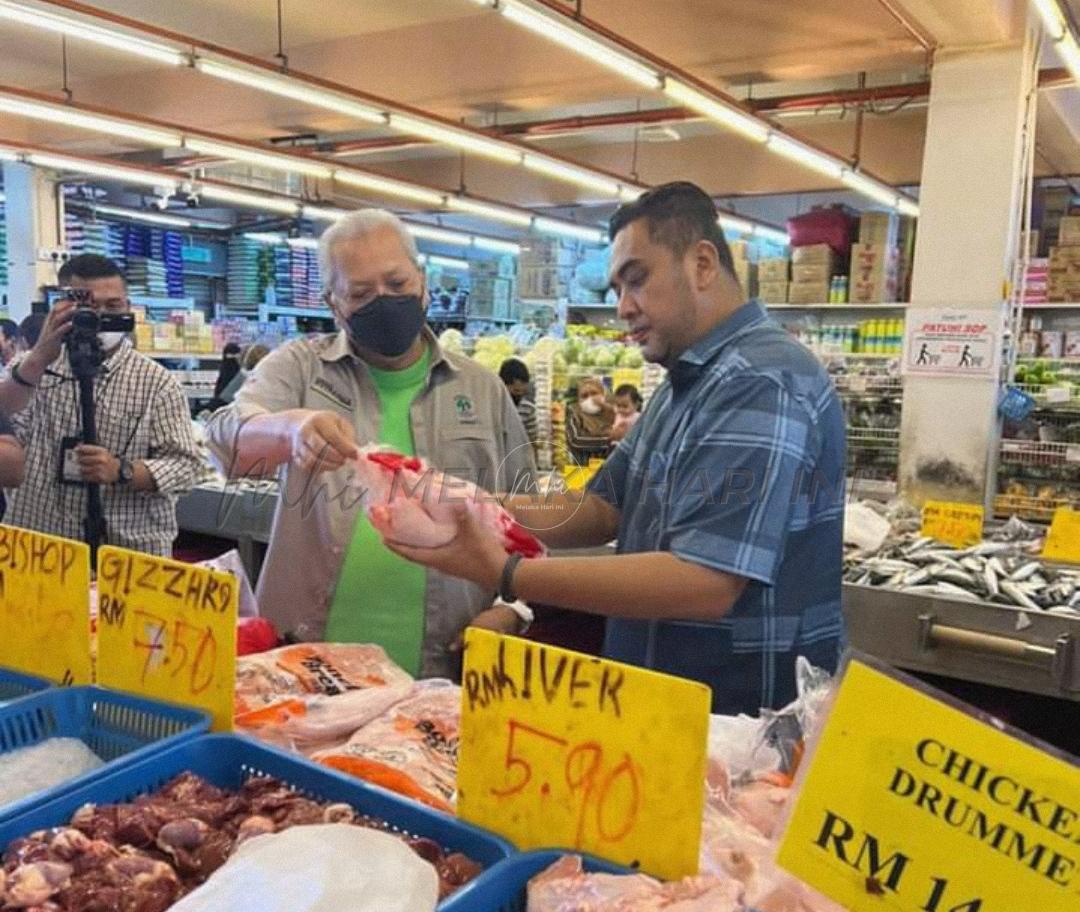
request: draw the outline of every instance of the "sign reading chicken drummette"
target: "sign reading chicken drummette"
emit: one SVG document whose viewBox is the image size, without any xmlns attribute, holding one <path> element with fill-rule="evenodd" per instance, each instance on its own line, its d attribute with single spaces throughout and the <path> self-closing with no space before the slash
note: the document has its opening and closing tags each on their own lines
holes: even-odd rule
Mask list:
<svg viewBox="0 0 1080 912">
<path fill-rule="evenodd" d="M 89 547 L 83 543 L 19 528 L 0 525 L 0 665 L 52 679 L 58 683 L 79 685 L 91 683 L 89 592 Z"/>
<path fill-rule="evenodd" d="M 779 865 L 850 910 L 880 912 L 1076 912 L 1080 907 L 1080 765 L 1052 754 L 980 720 L 885 671 L 853 658 L 848 664 L 832 708 L 803 778 L 778 854 Z"/>
<path fill-rule="evenodd" d="M 523 849 L 554 847 L 586 852 L 671 880 L 697 873 L 704 799 L 706 749 L 711 695 L 702 684 L 476 628 L 466 632 L 458 774 L 458 813 L 462 818 L 499 833 Z"/>
<path fill-rule="evenodd" d="M 235 682 L 238 591 L 236 580 L 230 574 L 106 545 L 98 553 L 98 644 L 97 681 L 104 686 L 203 709 L 211 714 L 215 731 L 232 730 Z"/>
</svg>

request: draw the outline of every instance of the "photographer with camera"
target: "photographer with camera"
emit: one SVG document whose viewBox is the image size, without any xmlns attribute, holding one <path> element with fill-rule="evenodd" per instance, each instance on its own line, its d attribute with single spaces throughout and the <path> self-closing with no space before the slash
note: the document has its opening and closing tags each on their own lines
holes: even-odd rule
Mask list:
<svg viewBox="0 0 1080 912">
<path fill-rule="evenodd" d="M 85 254 L 70 259 L 59 271 L 59 281 L 69 292 L 51 311 L 36 346 L 13 368 L 10 379 L 0 385 L 0 411 L 17 411 L 12 420 L 18 440 L 26 449 L 26 480 L 12 499 L 7 520 L 10 524 L 98 544 L 107 543 L 168 557 L 177 533 L 175 498 L 190 488 L 200 468 L 186 400 L 178 384 L 165 368 L 135 351 L 127 337 L 133 325 L 124 279 L 116 264 L 101 255 Z"/>
</svg>

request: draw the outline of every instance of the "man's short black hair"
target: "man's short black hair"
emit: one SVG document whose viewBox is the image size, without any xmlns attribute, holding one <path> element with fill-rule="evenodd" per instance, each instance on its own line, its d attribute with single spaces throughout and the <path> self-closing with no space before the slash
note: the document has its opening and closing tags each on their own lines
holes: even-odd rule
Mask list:
<svg viewBox="0 0 1080 912">
<path fill-rule="evenodd" d="M 73 277 L 85 280 L 119 277 L 123 278 L 123 273 L 114 261 L 104 256 L 89 253 L 75 256 L 66 261 L 61 267 L 58 274 L 58 280 L 61 285 L 67 285 Z"/>
<path fill-rule="evenodd" d="M 8 340 L 16 340 L 18 333 L 18 325 L 11 319 L 4 318 L 0 320 L 0 333 Z"/>
<path fill-rule="evenodd" d="M 639 219 L 646 219 L 651 240 L 670 249 L 676 257 L 682 257 L 692 245 L 703 239 L 712 243 L 717 250 L 720 263 L 731 275 L 735 275 L 731 252 L 717 219 L 718 213 L 714 203 L 707 193 L 695 184 L 685 181 L 677 181 L 658 186 L 642 194 L 637 200 L 623 205 L 613 215 L 609 224 L 609 235 L 612 240 L 626 226 Z"/>
<path fill-rule="evenodd" d="M 508 385 L 516 381 L 530 382 L 530 374 L 526 365 L 520 359 L 512 358 L 504 361 L 500 367 L 499 376 L 504 384 Z"/>
</svg>

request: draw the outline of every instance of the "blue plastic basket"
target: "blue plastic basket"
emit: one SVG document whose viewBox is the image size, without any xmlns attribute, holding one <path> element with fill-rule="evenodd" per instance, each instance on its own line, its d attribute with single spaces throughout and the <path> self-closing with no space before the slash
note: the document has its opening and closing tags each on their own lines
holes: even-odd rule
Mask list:
<svg viewBox="0 0 1080 912">
<path fill-rule="evenodd" d="M 539 850 L 517 855 L 503 862 L 480 878 L 462 888 L 440 907 L 440 912 L 526 912 L 527 902 L 527 888 L 529 881 L 566 854 L 574 854 L 563 850 Z M 582 855 L 584 870 L 589 873 L 632 874 L 630 869 L 586 855 Z"/>
<path fill-rule="evenodd" d="M 388 791 L 243 736 L 211 735 L 190 740 L 134 764 L 129 764 L 113 772 L 101 771 L 93 780 L 10 819 L 0 821 L 0 851 L 14 839 L 40 829 L 66 824 L 78 808 L 87 803 L 103 804 L 124 802 L 159 788 L 181 772 L 190 771 L 221 788 L 236 790 L 252 776 L 266 775 L 278 778 L 302 793 L 323 801 L 347 803 L 361 813 L 383 819 L 397 832 L 430 838 L 448 850 L 465 853 L 486 868 L 492 868 L 515 852 L 509 843 L 494 835 Z M 449 899 L 439 910 L 451 908 Z M 485 878 L 495 873 L 495 869 L 480 876 Z"/>
<path fill-rule="evenodd" d="M 54 685 L 47 679 L 23 673 L 0 667 L 0 706 L 15 700 L 50 688 Z"/>
<path fill-rule="evenodd" d="M 16 816 L 33 807 L 49 801 L 68 790 L 75 789 L 112 768 L 136 762 L 208 730 L 210 723 L 209 715 L 200 711 L 96 687 L 56 688 L 32 695 L 0 708 L 0 754 L 33 745 L 53 737 L 79 738 L 108 765 L 39 793 L 0 807 L 0 821 Z"/>
</svg>

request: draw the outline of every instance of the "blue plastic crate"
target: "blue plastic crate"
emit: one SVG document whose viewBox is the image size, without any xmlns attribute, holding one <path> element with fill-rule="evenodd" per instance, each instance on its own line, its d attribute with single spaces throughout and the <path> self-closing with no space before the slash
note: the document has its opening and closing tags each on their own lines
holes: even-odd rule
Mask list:
<svg viewBox="0 0 1080 912">
<path fill-rule="evenodd" d="M 0 807 L 0 821 L 16 816 L 33 807 L 51 800 L 69 789 L 74 789 L 115 767 L 137 762 L 173 745 L 206 732 L 210 724 L 209 716 L 204 712 L 96 687 L 53 688 L 0 708 L 0 754 L 27 747 L 54 737 L 79 738 L 109 766 L 77 777 L 53 788 Z"/>
<path fill-rule="evenodd" d="M 564 850 L 540 850 L 517 855 L 501 863 L 482 877 L 467 885 L 446 901 L 440 908 L 440 912 L 526 912 L 527 902 L 527 888 L 529 881 L 566 854 L 575 854 Z M 589 873 L 631 874 L 631 869 L 582 854 L 584 870 Z"/>
<path fill-rule="evenodd" d="M 281 780 L 306 795 L 323 801 L 348 803 L 359 812 L 385 820 L 395 832 L 430 838 L 449 851 L 464 853 L 486 868 L 493 868 L 515 852 L 509 843 L 494 835 L 388 791 L 243 736 L 213 735 L 188 740 L 152 757 L 113 771 L 101 771 L 91 780 L 15 817 L 0 821 L 0 851 L 14 839 L 40 829 L 66 824 L 78 808 L 87 803 L 102 804 L 125 802 L 159 788 L 180 773 L 190 771 L 221 788 L 236 790 L 252 776 L 267 775 Z M 452 908 L 446 900 L 439 911 Z"/>
<path fill-rule="evenodd" d="M 47 679 L 23 673 L 0 667 L 0 706 L 29 695 L 51 688 L 53 684 Z"/>
</svg>

